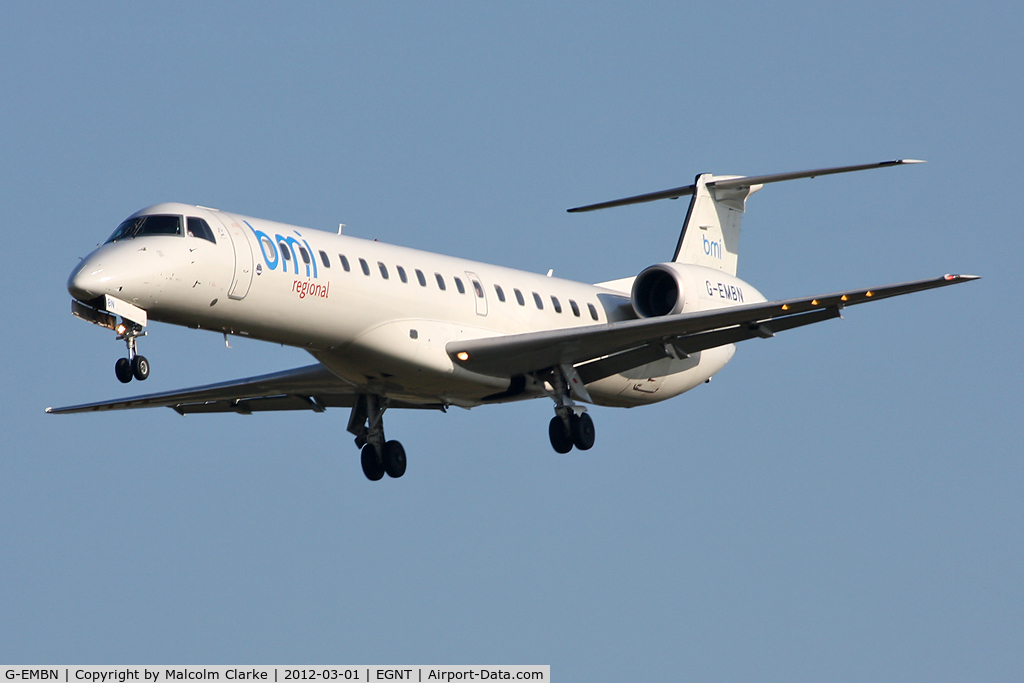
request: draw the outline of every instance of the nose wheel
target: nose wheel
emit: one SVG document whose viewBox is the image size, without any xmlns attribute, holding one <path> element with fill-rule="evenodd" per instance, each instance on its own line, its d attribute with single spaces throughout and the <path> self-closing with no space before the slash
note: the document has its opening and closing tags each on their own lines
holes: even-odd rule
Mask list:
<svg viewBox="0 0 1024 683">
<path fill-rule="evenodd" d="M 150 367 L 147 359 L 143 356 L 139 355 L 135 355 L 130 362 L 132 373 L 134 377 L 140 381 L 142 381 L 148 378 L 150 371 Z"/>
<path fill-rule="evenodd" d="M 146 335 L 141 326 L 126 320 L 116 327 L 118 334 L 117 340 L 125 340 L 128 352 L 128 357 L 118 359 L 115 364 L 115 374 L 118 380 L 123 383 L 128 383 L 134 378 L 142 381 L 148 378 L 150 373 L 150 366 L 147 359 L 137 353 L 137 338 Z"/>
<path fill-rule="evenodd" d="M 115 364 L 115 374 L 118 380 L 123 383 L 127 383 L 132 380 L 133 374 L 130 360 L 127 358 L 119 358 Z"/>
</svg>

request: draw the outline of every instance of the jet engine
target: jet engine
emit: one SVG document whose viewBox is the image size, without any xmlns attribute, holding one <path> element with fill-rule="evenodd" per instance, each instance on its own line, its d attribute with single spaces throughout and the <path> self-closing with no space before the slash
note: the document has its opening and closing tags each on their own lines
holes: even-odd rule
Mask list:
<svg viewBox="0 0 1024 683">
<path fill-rule="evenodd" d="M 685 301 L 684 273 L 687 266 L 675 263 L 663 263 L 651 266 L 642 271 L 635 279 L 632 287 L 631 296 L 632 306 L 639 317 L 644 318 L 682 313 Z"/>
</svg>

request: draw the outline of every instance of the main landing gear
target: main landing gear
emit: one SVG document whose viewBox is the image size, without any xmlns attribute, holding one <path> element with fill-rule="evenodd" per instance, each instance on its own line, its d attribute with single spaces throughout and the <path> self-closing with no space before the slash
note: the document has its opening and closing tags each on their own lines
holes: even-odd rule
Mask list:
<svg viewBox="0 0 1024 683">
<path fill-rule="evenodd" d="M 549 439 L 554 450 L 561 454 L 568 453 L 574 446 L 580 450 L 589 450 L 595 444 L 595 430 L 594 423 L 584 407 L 577 405 L 572 398 L 574 391 L 585 400 L 589 400 L 589 396 L 572 368 L 555 368 L 546 379 L 546 384 L 552 388 L 548 395 L 555 401 L 555 415 L 549 423 Z"/>
<path fill-rule="evenodd" d="M 577 414 L 571 410 L 566 416 L 556 414 L 549 423 L 549 436 L 552 446 L 556 452 L 563 454 L 569 452 L 574 446 L 580 450 L 589 450 L 595 443 L 595 428 L 593 422 L 588 413 L 584 412 Z"/>
<path fill-rule="evenodd" d="M 125 340 L 128 351 L 128 357 L 118 359 L 115 364 L 115 374 L 118 380 L 124 383 L 130 382 L 133 377 L 141 381 L 147 379 L 150 373 L 150 367 L 147 359 L 137 353 L 137 337 L 147 336 L 141 325 L 125 320 L 114 329 L 118 334 L 117 340 Z"/>
<path fill-rule="evenodd" d="M 378 481 L 386 474 L 394 479 L 404 475 L 407 465 L 405 450 L 399 441 L 386 441 L 383 426 L 383 415 L 387 408 L 388 399 L 372 394 L 357 396 L 352 408 L 347 431 L 355 435 L 355 443 L 361 450 L 361 463 L 364 474 L 370 481 Z"/>
</svg>

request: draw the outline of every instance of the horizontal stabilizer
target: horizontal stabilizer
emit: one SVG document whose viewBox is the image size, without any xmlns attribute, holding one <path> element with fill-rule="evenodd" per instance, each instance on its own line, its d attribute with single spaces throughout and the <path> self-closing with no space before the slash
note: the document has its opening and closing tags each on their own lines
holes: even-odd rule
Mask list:
<svg viewBox="0 0 1024 683">
<path fill-rule="evenodd" d="M 746 177 L 729 177 L 718 180 L 711 180 L 706 183 L 708 188 L 721 190 L 747 188 L 775 182 L 872 169 L 909 164 L 925 163 L 921 160 L 901 159 L 868 164 L 828 168 Z M 570 213 L 590 211 L 666 199 L 672 199 L 692 195 L 696 189 L 695 184 L 655 192 L 567 209 Z"/>
</svg>

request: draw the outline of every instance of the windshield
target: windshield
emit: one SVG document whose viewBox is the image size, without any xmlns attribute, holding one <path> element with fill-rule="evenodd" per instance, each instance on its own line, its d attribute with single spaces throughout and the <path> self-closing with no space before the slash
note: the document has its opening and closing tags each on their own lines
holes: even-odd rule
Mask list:
<svg viewBox="0 0 1024 683">
<path fill-rule="evenodd" d="M 182 217 L 174 215 L 148 215 L 128 219 L 121 223 L 107 241 L 109 243 L 122 239 L 126 239 L 144 235 L 182 235 Z"/>
</svg>

